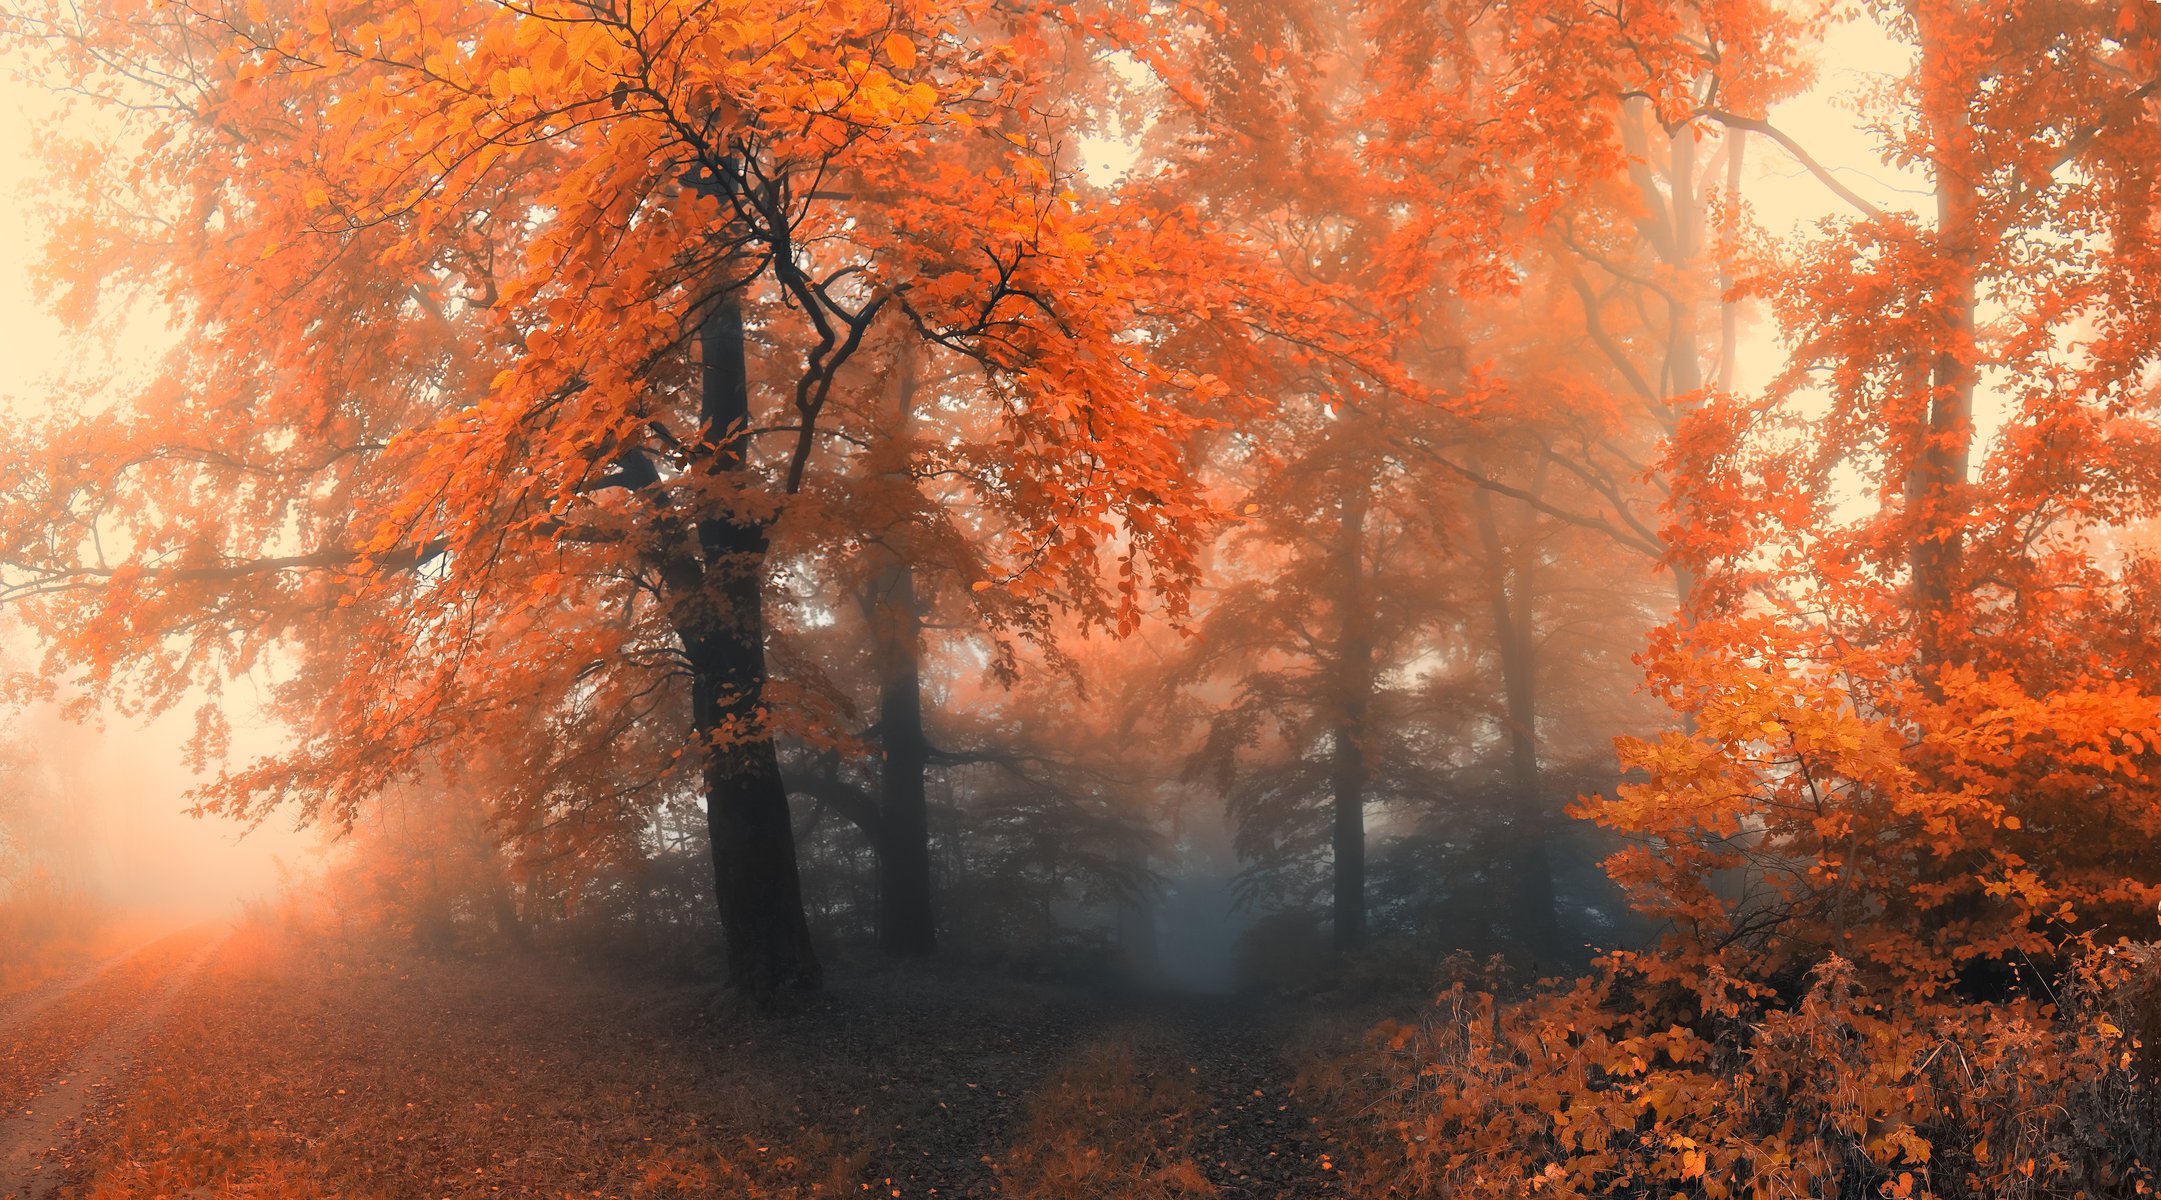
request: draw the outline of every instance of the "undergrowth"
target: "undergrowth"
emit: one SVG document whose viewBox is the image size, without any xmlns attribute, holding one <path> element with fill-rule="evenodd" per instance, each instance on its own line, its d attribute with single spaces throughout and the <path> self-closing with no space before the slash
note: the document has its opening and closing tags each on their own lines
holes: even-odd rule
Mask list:
<svg viewBox="0 0 2161 1200">
<path fill-rule="evenodd" d="M 2154 1081 L 2161 1036 L 2161 946 L 2122 945 L 2089 959 L 2050 1001 L 1987 1003 L 1919 999 L 1907 992 L 1870 992 L 1843 959 L 1823 962 L 1798 1000 L 1784 1001 L 1711 972 L 1692 993 L 1652 995 L 1624 956 L 1565 989 L 1510 1000 L 1456 983 L 1415 1020 L 1380 1025 L 1363 1054 L 1314 1063 L 1311 1081 L 1342 1114 L 1373 1198 L 1661 1197 L 1994 1200 L 2152 1195 L 2161 1158 L 2161 1093 Z"/>
</svg>

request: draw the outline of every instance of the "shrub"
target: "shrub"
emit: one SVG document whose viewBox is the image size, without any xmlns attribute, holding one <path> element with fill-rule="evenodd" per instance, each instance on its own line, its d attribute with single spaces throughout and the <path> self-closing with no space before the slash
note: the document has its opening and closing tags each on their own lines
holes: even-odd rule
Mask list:
<svg viewBox="0 0 2161 1200">
<path fill-rule="evenodd" d="M 1375 1032 L 1369 1070 L 1338 1071 L 1324 1083 L 1365 1157 L 1376 1197 L 1699 1196 L 1708 1198 L 1873 1197 L 2009 1200 L 2150 1195 L 2161 1158 L 2161 1090 L 2155 1086 L 2155 1048 L 2161 1045 L 2161 947 L 2124 944 L 2085 959 L 2052 1002 L 1981 1003 L 1922 999 L 1909 990 L 1870 995 L 1845 960 L 1826 960 L 1792 1001 L 1710 971 L 1691 990 L 1655 985 L 1623 955 L 1605 959 L 1597 976 L 1514 1003 L 1454 985 L 1415 1023 L 1388 1023 Z"/>
</svg>

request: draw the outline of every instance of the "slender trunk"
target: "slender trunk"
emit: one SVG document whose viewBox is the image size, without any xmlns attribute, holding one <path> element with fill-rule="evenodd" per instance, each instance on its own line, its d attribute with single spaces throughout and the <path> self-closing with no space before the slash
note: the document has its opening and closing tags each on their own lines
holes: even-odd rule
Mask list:
<svg viewBox="0 0 2161 1200">
<path fill-rule="evenodd" d="M 1671 437 L 1681 423 L 1701 402 L 1694 396 L 1705 387 L 1701 350 L 1702 313 L 1693 287 L 1703 252 L 1705 213 L 1697 178 L 1697 133 L 1692 127 L 1665 133 L 1665 181 L 1662 187 L 1653 169 L 1655 114 L 1647 100 L 1633 99 L 1625 106 L 1621 132 L 1631 161 L 1628 170 L 1642 205 L 1635 225 L 1644 244 L 1668 270 L 1666 337 L 1653 396 L 1654 415 Z M 1722 262 L 1719 279 L 1721 300 L 1717 385 L 1724 389 L 1732 384 L 1738 344 L 1738 306 L 1724 299 L 1731 281 Z M 1693 616 L 1698 578 L 1691 566 L 1676 555 L 1668 559 L 1675 576 L 1676 620 L 1685 626 Z M 1725 147 L 1729 200 L 1737 195 L 1742 160 L 1740 134 Z M 1681 526 L 1689 523 L 1686 494 L 1675 494 L 1675 518 Z"/>
<path fill-rule="evenodd" d="M 890 952 L 907 955 L 932 954 L 936 945 L 926 787 L 930 747 L 924 724 L 921 696 L 921 620 L 913 568 L 903 560 L 888 564 L 873 584 L 871 607 L 879 669 L 880 702 L 879 725 L 884 753 L 880 801 L 882 834 L 878 857 L 880 946 Z"/>
<path fill-rule="evenodd" d="M 692 727 L 703 753 L 703 779 L 715 882 L 731 984 L 760 995 L 784 988 L 816 988 L 822 979 L 805 917 L 788 799 L 763 709 L 766 668 L 762 604 L 768 540 L 763 524 L 725 512 L 705 511 L 695 521 L 696 553 L 686 544 L 682 527 L 665 528 L 655 552 L 671 602 L 670 614 L 692 676 Z M 732 295 L 717 302 L 699 329 L 703 366 L 702 439 L 708 474 L 743 472 L 746 461 L 741 433 L 748 425 L 749 403 L 742 309 Z"/>
<path fill-rule="evenodd" d="M 1696 194 L 1696 137 L 1693 130 L 1681 130 L 1674 138 L 1668 185 L 1673 192 L 1673 249 L 1668 256 L 1668 266 L 1673 266 L 1673 301 L 1667 302 L 1666 379 L 1670 396 L 1689 396 L 1703 390 L 1703 360 L 1699 355 L 1696 303 L 1690 284 L 1703 249 L 1703 199 Z M 1718 387 L 1730 386 L 1738 332 L 1737 306 L 1724 300 L 1724 264 L 1720 264 L 1720 323 L 1718 327 Z M 1685 626 L 1696 603 L 1696 573 L 1676 555 L 1672 565 L 1675 620 Z M 1727 181 L 1733 190 L 1740 190 L 1740 142 L 1727 148 Z"/>
<path fill-rule="evenodd" d="M 1505 545 L 1489 494 L 1479 489 L 1473 496 L 1474 515 L 1483 550 L 1488 593 L 1502 675 L 1511 818 L 1509 906 L 1523 941 L 1534 953 L 1543 954 L 1559 949 L 1560 935 L 1551 847 L 1552 822 L 1544 792 L 1538 746 L 1533 564 L 1527 547 Z"/>
<path fill-rule="evenodd" d="M 1696 188 L 1696 141 L 1693 129 L 1685 129 L 1670 137 L 1671 152 L 1668 185 L 1671 191 L 1674 235 L 1671 262 L 1676 278 L 1668 297 L 1668 345 L 1665 358 L 1666 391 L 1672 397 L 1695 395 L 1704 386 L 1699 349 L 1699 311 L 1692 285 L 1702 244 L 1703 207 Z"/>
<path fill-rule="evenodd" d="M 1937 149 L 1932 163 L 1937 205 L 1936 245 L 1942 283 L 1933 298 L 1942 326 L 1928 369 L 1928 395 L 1921 411 L 1920 441 L 1906 487 L 1911 593 L 1919 674 L 1925 687 L 1935 692 L 1939 673 L 1954 657 L 1946 642 L 1952 624 L 1963 555 L 1962 521 L 1971 452 L 1976 375 L 1975 322 L 1978 286 L 1973 266 L 1979 199 L 1972 170 L 1973 136 L 1968 113 L 1972 70 L 1946 59 L 1956 39 L 1941 23 L 1954 18 L 1944 5 L 1924 2 L 1915 5 L 1921 52 L 1922 103 Z"/>
<path fill-rule="evenodd" d="M 1938 323 L 1924 357 L 1909 362 L 1902 382 L 1914 390 L 1908 404 L 1914 448 L 1906 477 L 1903 516 L 1909 574 L 1908 596 L 1915 641 L 1915 678 L 1926 698 L 1941 700 L 1942 673 L 1964 658 L 1957 634 L 1963 571 L 1963 521 L 1966 516 L 1977 374 L 1976 328 L 1979 179 L 1969 108 L 1982 83 L 1975 65 L 1965 60 L 1964 6 L 1936 0 L 1915 0 L 1909 5 L 1918 38 L 1921 117 L 1933 151 L 1931 161 L 1936 204 L 1936 229 L 1924 252 L 1934 257 L 1934 285 L 1924 299 Z M 1914 863 L 1923 886 L 1909 893 L 1919 912 L 1911 919 L 1933 938 L 1948 938 L 1953 928 L 1984 920 L 1985 894 L 1970 885 L 1967 869 L 1952 860 L 1922 856 Z M 1962 985 L 1981 995 L 2000 995 L 2009 963 L 1978 958 L 1962 971 Z M 1941 779 L 1941 760 L 1925 748 L 1909 760 L 1923 776 Z M 1936 899 L 1920 898 L 1936 888 L 1945 893 Z"/>
<path fill-rule="evenodd" d="M 925 726 L 922 698 L 922 611 L 914 566 L 905 553 L 906 539 L 889 537 L 871 550 L 880 559 L 862 601 L 871 632 L 879 690 L 878 728 L 883 752 L 876 832 L 872 838 L 878 877 L 877 935 L 882 949 L 900 955 L 928 955 L 936 950 L 936 919 L 933 897 L 926 786 L 931 747 Z M 894 437 L 904 445 L 912 416 L 917 381 L 914 357 L 903 353 L 893 376 L 895 391 Z M 904 465 L 891 473 L 897 480 L 908 481 Z"/>
<path fill-rule="evenodd" d="M 1741 305 L 1732 295 L 1735 280 L 1733 247 L 1725 245 L 1719 256 L 1717 280 L 1719 292 L 1719 335 L 1715 377 L 1712 383 L 1718 391 L 1731 392 L 1737 384 Z M 1694 568 L 1677 554 L 1670 558 L 1676 604 L 1675 625 L 1684 630 L 1694 622 L 1697 578 Z M 1726 131 L 1724 193 L 1729 213 L 1739 207 L 1747 132 L 1738 130 Z M 1675 494 L 1675 517 L 1684 524 L 1689 518 L 1685 498 Z M 1693 715 L 1683 715 L 1684 724 L 1692 730 L 1695 722 Z M 1695 362 L 1692 352 L 1688 361 Z"/>
<path fill-rule="evenodd" d="M 1344 498 L 1334 559 L 1342 586 L 1339 604 L 1337 706 L 1332 765 L 1333 932 L 1335 945 L 1340 951 L 1363 944 L 1367 931 L 1365 900 L 1366 855 L 1364 813 L 1369 767 L 1367 760 L 1368 715 L 1373 672 L 1369 604 L 1363 567 L 1364 529 L 1369 499 L 1363 488 Z"/>
<path fill-rule="evenodd" d="M 490 908 L 499 944 L 523 948 L 528 942 L 526 925 L 520 917 L 511 883 L 499 878 L 490 891 Z"/>
<path fill-rule="evenodd" d="M 1735 256 L 1732 246 L 1728 243 L 1719 257 L 1720 333 L 1716 386 L 1722 391 L 1732 392 L 1737 380 L 1739 327 L 1742 304 L 1733 297 Z M 1725 194 L 1728 216 L 1738 208 L 1742 184 L 1747 132 L 1740 130 L 1730 130 L 1726 133 Z"/>
</svg>

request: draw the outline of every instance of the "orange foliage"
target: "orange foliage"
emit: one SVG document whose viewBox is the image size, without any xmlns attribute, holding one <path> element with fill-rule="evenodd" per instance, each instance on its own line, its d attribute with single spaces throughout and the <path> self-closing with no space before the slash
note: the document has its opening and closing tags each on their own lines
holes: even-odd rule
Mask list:
<svg viewBox="0 0 2161 1200">
<path fill-rule="evenodd" d="M 1790 1005 L 1713 969 L 1688 990 L 1661 990 L 1640 959 L 1623 959 L 1567 990 L 1513 1002 L 1454 986 L 1417 1024 L 1385 1023 L 1374 1035 L 1381 1073 L 1335 1080 L 1334 1100 L 1361 1114 L 1371 1195 L 1388 1197 L 1687 1196 L 1723 1200 L 1835 1195 L 2013 1198 L 2150 1194 L 2157 1181 L 2161 1103 L 2148 1082 L 2161 1025 L 2161 950 L 2149 944 L 2090 959 L 2068 983 L 2061 1007 L 1942 1004 L 1862 988 L 1844 959 L 1825 959 Z"/>
<path fill-rule="evenodd" d="M 2160 430 L 2150 381 L 2161 339 L 2122 318 L 2147 306 L 2156 275 L 2149 238 L 2131 232 L 2153 201 L 2154 126 L 2132 117 L 2161 49 L 2137 20 L 2119 29 L 2115 6 L 1963 6 L 1918 0 L 1886 14 L 1893 33 L 1914 42 L 1916 70 L 1886 95 L 1891 158 L 1925 168 L 1936 187 L 1936 223 L 1868 208 L 1758 266 L 1797 347 L 1790 370 L 1766 398 L 1713 402 L 1686 424 L 1670 448 L 1677 557 L 1704 575 L 1692 620 L 1657 639 L 1646 665 L 1686 725 L 1621 752 L 1646 778 L 1585 811 L 1639 841 L 1613 865 L 1650 913 L 1677 923 L 1684 972 L 1712 954 L 1749 977 L 1795 976 L 1834 952 L 1901 986 L 1992 996 L 2058 972 L 2077 949 L 2144 932 L 2161 897 L 2160 646 L 2136 612 L 2152 600 L 2153 565 L 2134 532 L 2161 505 Z"/>
<path fill-rule="evenodd" d="M 1266 585 L 1225 588 L 1195 658 L 1246 681 L 1215 730 L 1221 764 L 1260 744 L 1297 769 L 1248 796 L 1314 845 L 1325 751 L 1340 938 L 1362 926 L 1364 807 L 1473 722 L 1408 721 L 1410 663 L 1447 655 L 1435 572 L 1383 571 L 1377 538 L 1452 569 L 1467 484 L 1674 568 L 1682 610 L 1641 659 L 1674 728 L 1619 745 L 1632 779 L 1579 810 L 1632 842 L 1609 867 L 1667 939 L 1565 989 L 1512 1004 L 1452 991 L 1429 1024 L 1385 1033 L 1380 1081 L 1343 1087 L 1386 1117 L 1369 1176 L 1399 1195 L 2116 1195 L 2153 1186 L 2155 951 L 2137 943 L 2161 898 L 2161 409 L 2159 15 L 2120 0 L 1909 0 L 1865 6 L 1915 57 L 1873 100 L 1886 161 L 1927 175 L 1934 213 L 1889 212 L 1854 193 L 1765 120 L 1807 77 L 1801 46 L 1828 14 L 1763 0 L 1367 2 L 1348 21 L 1303 5 L 1052 6 L 973 0 L 759 0 L 705 6 L 113 2 L 86 16 L 59 2 L 10 19 L 70 81 L 167 114 L 113 170 L 79 156 L 52 279 L 78 317 L 127 281 L 167 302 L 187 333 L 165 377 L 126 403 L 6 433 L 0 588 L 50 640 L 49 672 L 156 709 L 202 681 L 267 670 L 298 747 L 216 780 L 208 807 L 257 818 L 282 801 L 349 824 L 385 788 L 484 759 L 502 784 L 483 804 L 432 811 L 428 850 L 468 853 L 459 874 L 501 881 L 487 820 L 585 863 L 633 859 L 661 806 L 701 789 L 723 854 L 739 781 L 768 766 L 758 844 L 716 874 L 803 927 L 774 734 L 854 752 L 849 691 L 809 667 L 767 690 L 765 604 L 791 584 L 944 571 L 948 609 L 997 632 L 992 673 L 1013 672 L 1015 632 L 1058 659 L 1055 607 L 1082 633 L 1183 620 L 1231 501 L 1271 537 Z M 1055 1110 L 1005 1175 L 1019 1192 L 1199 1194 L 1176 1094 L 1146 1098 L 1112 1055 L 1057 1092 L 1107 1129 Z M 1737 166 L 1742 133 L 1774 139 L 1853 211 L 1742 258 L 1743 212 L 1704 205 L 1700 138 Z M 1794 352 L 1764 396 L 1731 395 L 1733 332 L 1707 380 L 1698 318 L 1722 287 L 1770 300 Z M 1078 179 L 1079 112 L 1155 108 L 1151 167 L 1112 193 Z M 1495 637 L 1534 659 L 1540 613 L 1483 509 Z M 647 1192 L 750 1186 L 731 1158 L 664 1151 L 645 1166 Z M 1520 801 L 1536 796 L 1538 716 L 1527 666 L 1507 702 Z M 929 545 L 885 561 L 865 552 L 899 509 Z M 728 346 L 749 343 L 740 412 L 715 405 Z M 816 979 L 806 932 L 758 978 Z M 1166 94 L 1144 103 L 1102 63 L 1123 53 Z M 369 862 L 406 891 L 420 870 L 388 839 Z M 909 614 L 907 688 L 919 709 L 921 611 Z M 896 411 L 882 374 L 929 380 Z M 792 629 L 775 643 L 814 658 L 818 636 Z M 1114 1162 L 1087 1135 L 1147 1144 Z"/>
<path fill-rule="evenodd" d="M 828 503 L 890 420 L 863 368 L 914 343 L 948 382 L 923 411 L 943 424 L 906 466 L 956 478 L 986 593 L 1071 606 L 1098 624 L 1130 632 L 1150 603 L 1180 612 L 1215 505 L 1192 484 L 1188 441 L 1267 402 L 1231 369 L 1256 358 L 1387 363 L 1337 293 L 1292 279 L 1189 203 L 1082 190 L 1065 146 L 1088 82 L 1065 69 L 1113 39 L 1166 37 L 1146 19 L 971 0 L 827 0 L 702 7 L 311 3 L 33 7 L 8 28 L 40 43 L 56 79 L 156 118 L 109 171 L 85 148 L 60 173 L 75 195 L 51 261 L 62 306 L 87 319 L 104 293 L 134 284 L 167 303 L 186 333 L 161 378 L 126 403 L 10 431 L 0 527 L 8 569 L 0 589 L 48 639 L 47 672 L 154 709 L 178 702 L 193 685 L 255 670 L 276 678 L 273 705 L 302 735 L 291 751 L 219 776 L 203 793 L 210 810 L 257 818 L 279 804 L 342 822 L 385 787 L 488 745 L 529 744 L 527 803 L 618 806 L 624 781 L 586 774 L 595 763 L 638 762 L 631 798 L 649 806 L 685 787 L 706 791 L 735 971 L 749 985 L 815 981 L 771 742 L 777 733 L 824 733 L 786 690 L 767 695 L 762 606 L 778 588 L 774 556 L 839 550 L 854 533 Z M 225 743 L 214 701 L 201 746 Z"/>
</svg>

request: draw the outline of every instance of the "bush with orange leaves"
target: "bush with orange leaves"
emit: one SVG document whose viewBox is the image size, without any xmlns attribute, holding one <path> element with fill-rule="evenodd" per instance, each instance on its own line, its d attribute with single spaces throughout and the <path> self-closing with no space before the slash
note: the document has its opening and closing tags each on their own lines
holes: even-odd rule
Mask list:
<svg viewBox="0 0 2161 1200">
<path fill-rule="evenodd" d="M 1454 986 L 1416 1023 L 1387 1023 L 1374 1033 L 1379 1069 L 1326 1081 L 1362 1150 L 1375 1196 L 1477 1198 L 1613 1196 L 1769 1200 L 1797 1197 L 1985 1198 L 2147 1196 L 2161 1183 L 2161 946 L 2124 944 L 2085 959 L 2052 1002 L 1966 1003 L 1866 991 L 1845 959 L 1822 962 L 1799 996 L 1785 998 L 1710 970 L 1695 988 L 1653 984 L 1627 955 L 1614 956 L 1568 990 L 1512 1001 Z"/>
</svg>

